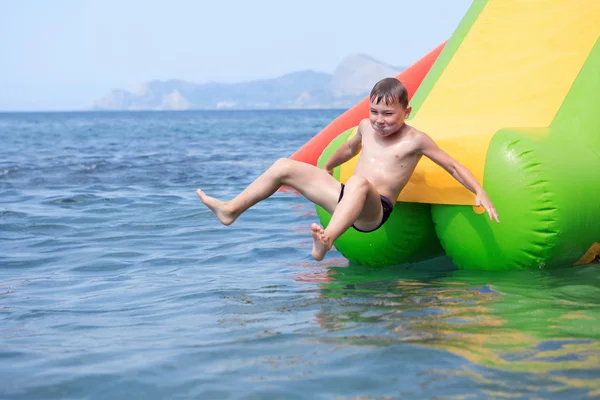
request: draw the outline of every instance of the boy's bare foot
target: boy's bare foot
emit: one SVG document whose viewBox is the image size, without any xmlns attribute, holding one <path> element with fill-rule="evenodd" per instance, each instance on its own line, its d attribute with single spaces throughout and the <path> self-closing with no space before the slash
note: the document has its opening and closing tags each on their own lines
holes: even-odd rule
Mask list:
<svg viewBox="0 0 600 400">
<path fill-rule="evenodd" d="M 326 235 L 323 228 L 314 222 L 311 227 L 311 233 L 313 240 L 312 256 L 315 260 L 320 261 L 324 258 L 325 254 L 331 249 L 332 245 L 329 238 Z"/>
<path fill-rule="evenodd" d="M 233 223 L 237 217 L 227 206 L 227 203 L 214 198 L 207 195 L 201 190 L 197 188 L 196 193 L 204 204 L 215 214 L 221 223 L 225 225 L 229 225 Z"/>
</svg>

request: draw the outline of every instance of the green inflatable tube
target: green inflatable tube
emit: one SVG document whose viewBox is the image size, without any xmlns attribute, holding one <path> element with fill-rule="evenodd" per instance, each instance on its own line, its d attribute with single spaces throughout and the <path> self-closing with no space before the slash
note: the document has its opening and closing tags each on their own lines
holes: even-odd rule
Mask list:
<svg viewBox="0 0 600 400">
<path fill-rule="evenodd" d="M 530 268 L 550 268 L 591 262 L 598 257 L 600 237 L 600 202 L 598 198 L 600 165 L 600 114 L 597 109 L 600 101 L 600 41 L 595 46 L 550 126 L 546 128 L 517 128 L 500 130 L 493 137 L 488 150 L 485 168 L 484 188 L 494 201 L 502 223 L 493 226 L 487 217 L 475 214 L 471 206 L 432 205 L 432 214 L 438 236 L 445 250 L 459 268 L 478 270 L 496 270 Z"/>
</svg>

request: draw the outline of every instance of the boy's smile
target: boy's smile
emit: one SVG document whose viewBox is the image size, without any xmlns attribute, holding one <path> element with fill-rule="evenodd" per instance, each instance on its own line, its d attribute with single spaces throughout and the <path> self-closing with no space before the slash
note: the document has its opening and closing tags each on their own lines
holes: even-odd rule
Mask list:
<svg viewBox="0 0 600 400">
<path fill-rule="evenodd" d="M 370 102 L 370 119 L 371 125 L 376 132 L 377 133 L 382 136 L 390 136 L 399 130 L 403 125 L 411 110 L 410 106 L 405 108 L 397 102 L 388 105 L 383 101 L 378 103 Z"/>
</svg>

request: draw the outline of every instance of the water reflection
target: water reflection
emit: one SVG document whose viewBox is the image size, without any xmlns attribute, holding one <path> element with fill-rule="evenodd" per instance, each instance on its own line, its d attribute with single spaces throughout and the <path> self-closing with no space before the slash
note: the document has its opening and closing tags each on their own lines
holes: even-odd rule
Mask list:
<svg viewBox="0 0 600 400">
<path fill-rule="evenodd" d="M 501 379 L 514 374 L 527 374 L 531 391 L 544 384 L 544 390 L 563 392 L 575 387 L 591 396 L 600 395 L 600 359 L 599 330 L 600 268 L 593 265 L 552 270 L 490 272 L 457 270 L 446 257 L 404 267 L 377 269 L 355 266 L 330 266 L 312 275 L 319 286 L 324 303 L 317 315 L 318 323 L 329 332 L 326 339 L 350 345 L 387 346 L 402 343 L 432 347 L 459 355 L 472 363 L 479 370 L 446 371 L 450 373 L 469 374 L 474 380 Z"/>
</svg>

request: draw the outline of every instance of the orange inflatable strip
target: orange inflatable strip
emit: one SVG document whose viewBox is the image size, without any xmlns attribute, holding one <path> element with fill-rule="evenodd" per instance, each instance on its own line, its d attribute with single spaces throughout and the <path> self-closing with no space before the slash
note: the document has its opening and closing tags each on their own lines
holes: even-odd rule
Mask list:
<svg viewBox="0 0 600 400">
<path fill-rule="evenodd" d="M 318 158 L 326 147 L 336 136 L 350 128 L 358 125 L 361 120 L 368 117 L 369 113 L 369 98 L 367 97 L 337 118 L 293 154 L 290 158 L 294 160 L 305 162 L 316 166 Z M 410 100 L 420 85 L 426 75 L 442 50 L 446 43 L 444 42 L 421 59 L 398 75 L 397 78 L 403 82 L 407 89 Z"/>
</svg>

